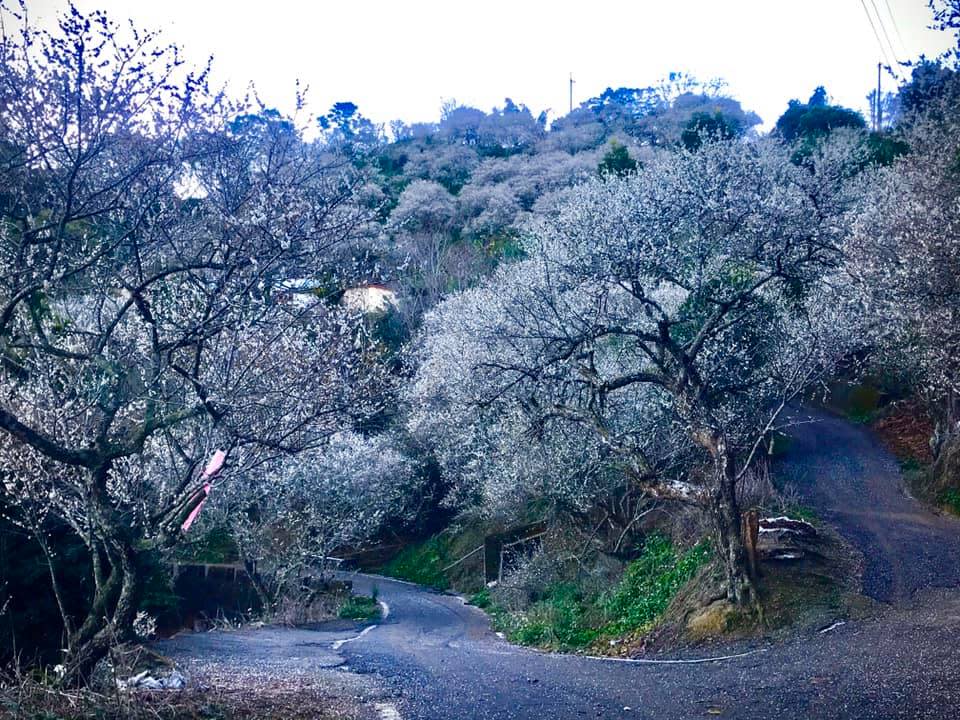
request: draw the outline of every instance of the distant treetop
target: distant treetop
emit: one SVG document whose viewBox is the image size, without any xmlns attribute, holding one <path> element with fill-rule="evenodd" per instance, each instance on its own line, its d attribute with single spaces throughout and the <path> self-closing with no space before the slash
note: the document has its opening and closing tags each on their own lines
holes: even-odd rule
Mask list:
<svg viewBox="0 0 960 720">
<path fill-rule="evenodd" d="M 787 109 L 776 122 L 776 130 L 787 142 L 804 141 L 814 141 L 836 129 L 843 127 L 866 129 L 866 122 L 860 113 L 842 106 L 830 104 L 828 94 L 823 86 L 818 86 L 806 104 L 795 99 L 790 101 Z"/>
</svg>

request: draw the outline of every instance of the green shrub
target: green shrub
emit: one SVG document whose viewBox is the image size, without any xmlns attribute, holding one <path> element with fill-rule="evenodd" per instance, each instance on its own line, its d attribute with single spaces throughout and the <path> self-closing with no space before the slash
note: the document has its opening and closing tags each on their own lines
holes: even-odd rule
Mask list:
<svg viewBox="0 0 960 720">
<path fill-rule="evenodd" d="M 955 514 L 960 515 L 960 489 L 954 488 L 948 488 L 942 492 L 939 499 L 941 505 L 945 506 L 947 509 Z"/>
<path fill-rule="evenodd" d="M 523 612 L 505 612 L 493 605 L 489 608 L 495 628 L 503 632 L 511 641 L 519 644 L 562 649 L 573 649 L 587 646 L 597 639 L 597 630 L 593 627 L 592 616 L 595 608 L 591 602 L 583 597 L 577 587 L 571 583 L 555 583 L 547 588 L 540 599 Z"/>
<path fill-rule="evenodd" d="M 572 583 L 556 583 L 549 587 L 543 599 L 534 604 L 527 613 L 528 621 L 516 634 L 524 639 L 519 640 L 563 648 L 576 648 L 591 644 L 597 638 L 597 631 L 591 626 L 590 619 L 591 603 L 584 598 L 577 587 Z M 533 638 L 539 634 L 539 641 Z"/>
<path fill-rule="evenodd" d="M 847 416 L 850 421 L 857 424 L 867 425 L 871 423 L 876 419 L 877 415 L 876 411 L 868 410 L 856 410 L 852 409 L 847 412 Z"/>
<path fill-rule="evenodd" d="M 508 634 L 510 640 L 519 644 L 526 645 L 546 645 L 549 634 L 549 629 L 545 622 L 536 620 L 525 619 L 513 632 Z"/>
<path fill-rule="evenodd" d="M 780 513 L 794 519 L 804 520 L 811 522 L 818 519 L 818 515 L 812 507 L 801 504 L 790 504 L 783 508 Z"/>
<path fill-rule="evenodd" d="M 468 600 L 468 603 L 482 609 L 490 608 L 491 602 L 490 594 L 488 588 L 484 587 L 484 588 L 470 596 Z"/>
<path fill-rule="evenodd" d="M 371 596 L 355 595 L 350 597 L 339 610 L 339 617 L 345 619 L 368 621 L 374 621 L 379 619 L 381 615 L 381 610 L 377 598 L 376 589 Z"/>
<path fill-rule="evenodd" d="M 629 565 L 619 583 L 607 593 L 586 597 L 574 582 L 558 582 L 548 586 L 539 599 L 524 612 L 506 612 L 494 606 L 489 608 L 495 628 L 504 632 L 511 641 L 521 644 L 563 649 L 587 648 L 602 637 L 613 637 L 650 627 L 663 613 L 680 588 L 689 581 L 710 558 L 709 546 L 705 541 L 679 555 L 668 538 L 656 534 L 647 540 L 640 558 Z M 489 595 L 484 595 L 485 602 L 489 602 Z"/>
<path fill-rule="evenodd" d="M 443 536 L 437 535 L 420 544 L 408 546 L 381 568 L 380 572 L 385 575 L 444 590 L 449 587 L 449 581 L 442 570 L 449 563 L 447 541 Z"/>
<path fill-rule="evenodd" d="M 647 540 L 641 557 L 629 565 L 619 584 L 601 599 L 600 603 L 607 621 L 601 632 L 606 636 L 613 636 L 648 627 L 663 613 L 679 589 L 691 579 L 710 558 L 709 545 L 704 541 L 679 556 L 668 538 L 661 535 L 654 535 Z"/>
<path fill-rule="evenodd" d="M 178 558 L 186 562 L 199 563 L 233 563 L 239 561 L 239 553 L 230 530 L 222 526 L 212 528 L 196 541 L 181 547 L 178 552 Z"/>
</svg>

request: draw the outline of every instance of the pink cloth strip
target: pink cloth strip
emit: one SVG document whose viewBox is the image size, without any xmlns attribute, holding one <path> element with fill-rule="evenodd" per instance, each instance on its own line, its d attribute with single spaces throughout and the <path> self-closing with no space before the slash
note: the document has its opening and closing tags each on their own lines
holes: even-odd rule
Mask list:
<svg viewBox="0 0 960 720">
<path fill-rule="evenodd" d="M 193 498 L 199 500 L 194 508 L 189 514 L 181 526 L 183 532 L 187 532 L 199 514 L 210 492 L 212 487 L 210 482 L 205 482 L 203 486 Z M 201 477 L 206 479 L 211 478 L 217 474 L 222 468 L 227 454 L 222 450 L 216 450 L 210 459 L 203 472 Z"/>
</svg>

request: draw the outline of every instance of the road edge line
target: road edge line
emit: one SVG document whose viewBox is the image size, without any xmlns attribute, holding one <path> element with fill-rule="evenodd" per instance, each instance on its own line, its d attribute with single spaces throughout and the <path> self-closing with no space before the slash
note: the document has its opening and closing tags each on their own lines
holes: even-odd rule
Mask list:
<svg viewBox="0 0 960 720">
<path fill-rule="evenodd" d="M 338 650 L 345 644 L 361 639 L 368 633 L 379 626 L 375 624 L 365 628 L 357 635 L 353 637 L 341 640 L 334 641 L 331 646 L 334 651 Z"/>
</svg>

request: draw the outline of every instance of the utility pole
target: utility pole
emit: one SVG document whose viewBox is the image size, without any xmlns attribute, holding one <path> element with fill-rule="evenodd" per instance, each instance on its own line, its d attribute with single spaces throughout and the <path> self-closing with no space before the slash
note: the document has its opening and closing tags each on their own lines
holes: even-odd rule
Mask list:
<svg viewBox="0 0 960 720">
<path fill-rule="evenodd" d="M 876 94 L 875 131 L 880 132 L 882 125 L 881 87 L 881 70 L 882 64 L 878 61 L 877 68 L 877 89 Z"/>
<path fill-rule="evenodd" d="M 572 114 L 573 106 L 573 92 L 574 80 L 571 72 L 569 76 L 569 110 Z"/>
</svg>

